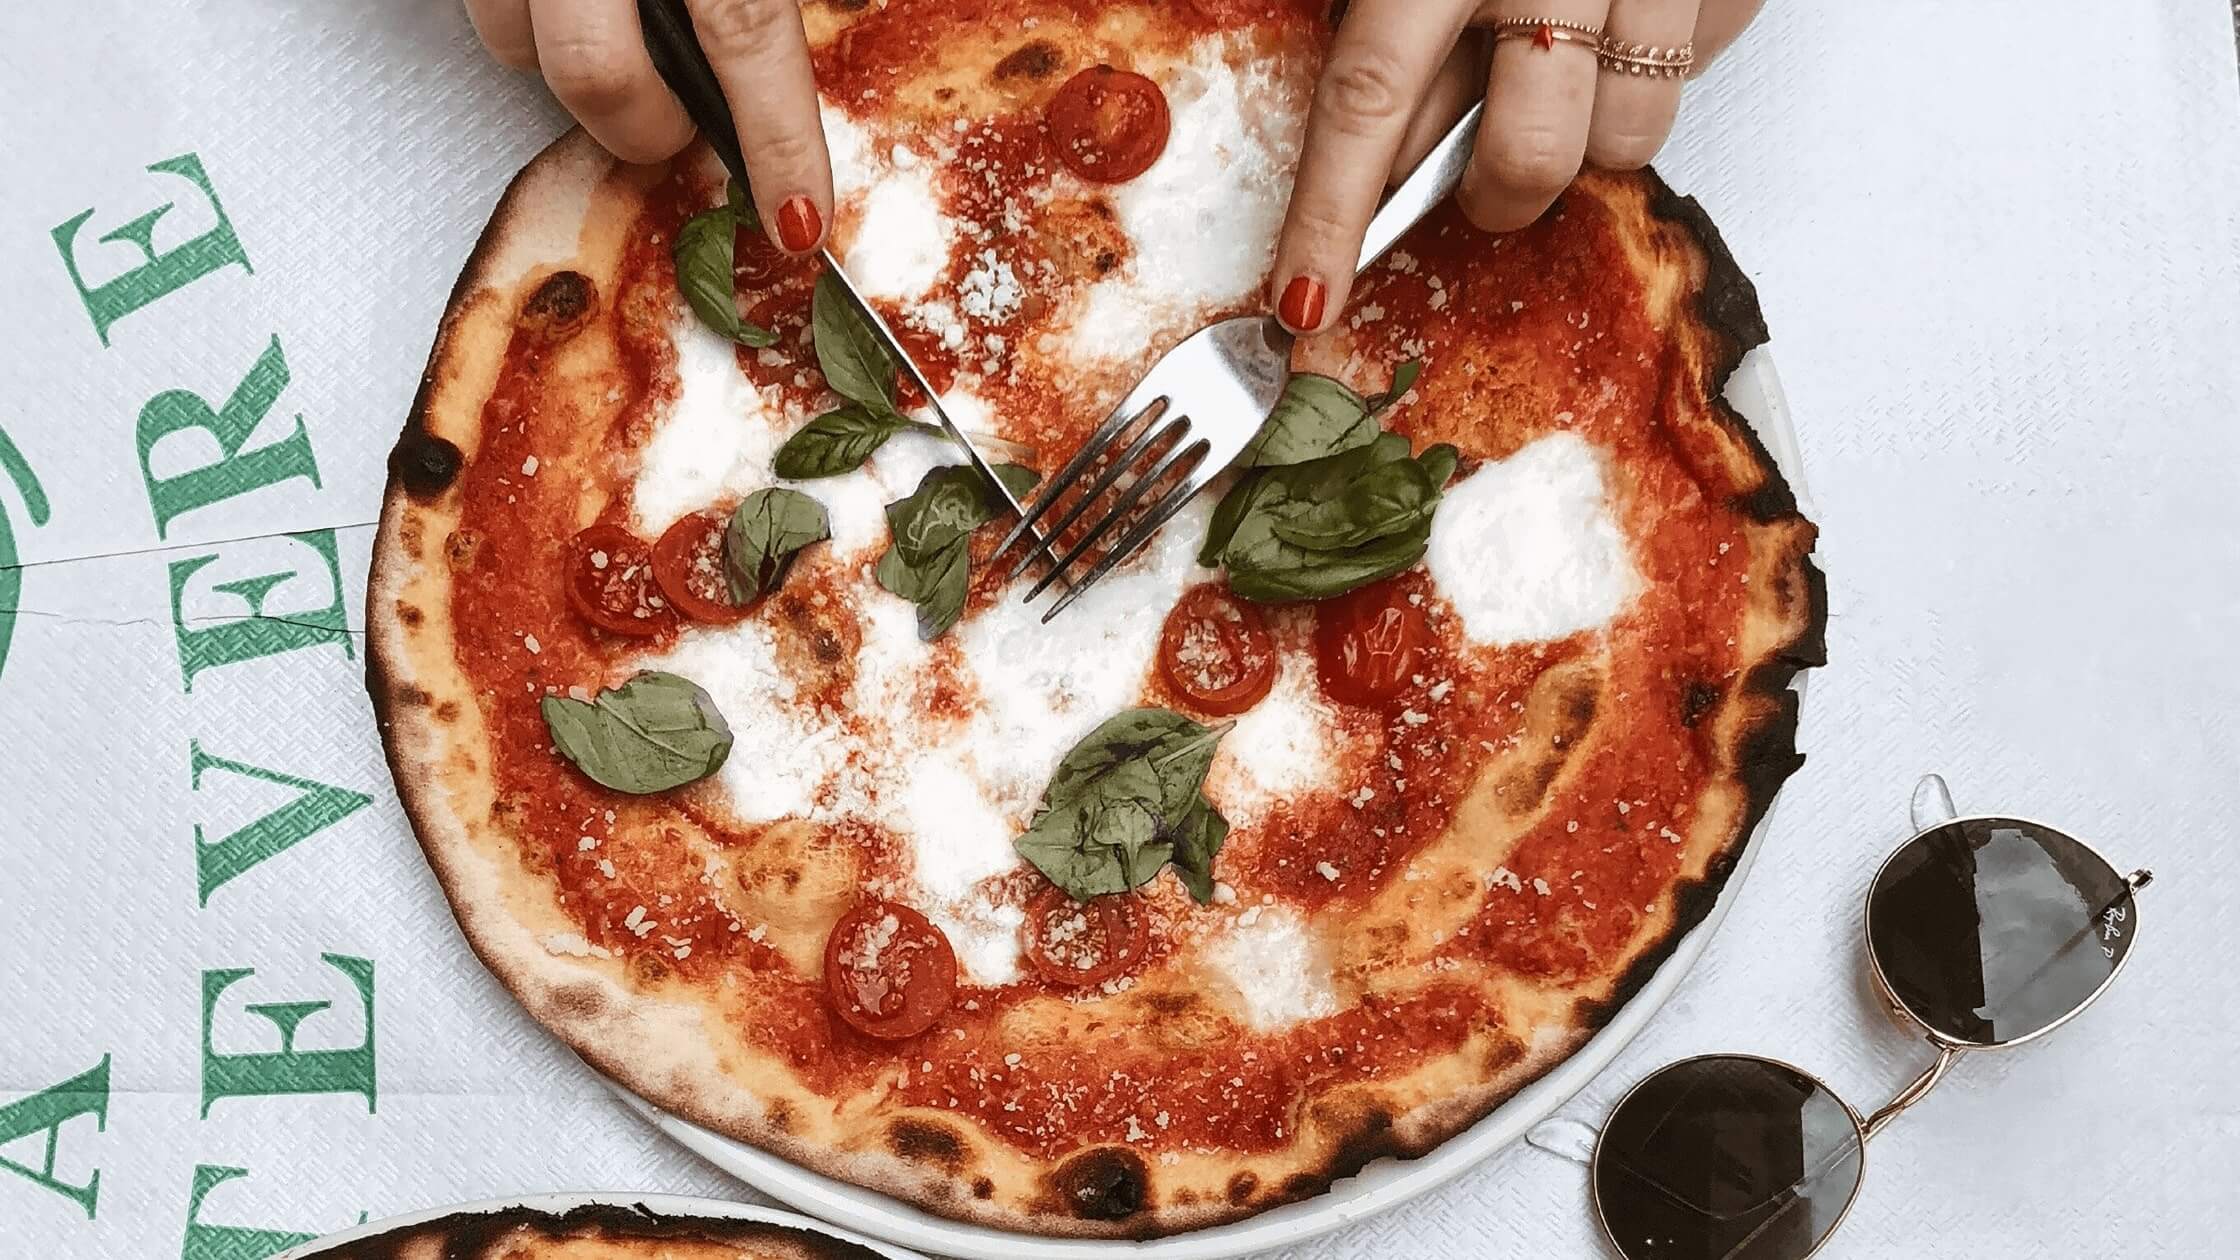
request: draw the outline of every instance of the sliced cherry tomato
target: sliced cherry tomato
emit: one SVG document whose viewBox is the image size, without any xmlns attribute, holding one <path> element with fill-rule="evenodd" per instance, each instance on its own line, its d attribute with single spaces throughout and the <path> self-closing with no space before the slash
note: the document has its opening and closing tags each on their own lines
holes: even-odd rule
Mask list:
<svg viewBox="0 0 2240 1260">
<path fill-rule="evenodd" d="M 1084 69 L 1068 80 L 1051 100 L 1047 113 L 1049 134 L 1060 161 L 1082 179 L 1107 184 L 1123 183 L 1145 173 L 1163 153 L 1171 131 L 1171 116 L 1164 94 L 1155 82 L 1139 74 L 1101 65 Z"/>
<path fill-rule="evenodd" d="M 1325 692 L 1338 701 L 1364 705 L 1377 703 L 1399 694 L 1419 670 L 1419 661 L 1430 634 L 1427 616 L 1410 600 L 1407 586 L 1398 579 L 1386 579 L 1316 605 L 1316 635 L 1318 676 Z"/>
<path fill-rule="evenodd" d="M 1051 886 L 1027 906 L 1025 925 L 1025 957 L 1037 975 L 1056 984 L 1083 987 L 1100 984 L 1125 972 L 1140 962 L 1147 946 L 1147 928 L 1129 896 L 1104 896 L 1082 904 L 1061 889 Z"/>
<path fill-rule="evenodd" d="M 656 587 L 651 556 L 646 544 L 623 528 L 601 523 L 581 531 L 572 541 L 566 591 L 571 607 L 594 626 L 609 633 L 633 637 L 651 637 L 672 621 L 674 615 Z"/>
<path fill-rule="evenodd" d="M 823 976 L 829 999 L 841 1019 L 865 1035 L 890 1040 L 911 1037 L 927 1030 L 951 1007 L 955 997 L 958 964 L 947 936 L 918 911 L 892 901 L 874 900 L 859 903 L 840 917 L 826 943 Z"/>
<path fill-rule="evenodd" d="M 1189 590 L 1170 612 L 1164 624 L 1158 660 L 1165 681 L 1197 709 L 1220 717 L 1245 712 L 1269 693 L 1277 673 L 1277 659 L 1271 634 L 1259 609 L 1234 597 L 1219 584 L 1204 584 Z"/>
<path fill-rule="evenodd" d="M 722 547 L 728 520 L 715 512 L 682 517 L 665 531 L 652 550 L 652 570 L 657 585 L 669 604 L 693 621 L 718 624 L 738 621 L 748 613 L 752 606 L 732 603 Z"/>
</svg>

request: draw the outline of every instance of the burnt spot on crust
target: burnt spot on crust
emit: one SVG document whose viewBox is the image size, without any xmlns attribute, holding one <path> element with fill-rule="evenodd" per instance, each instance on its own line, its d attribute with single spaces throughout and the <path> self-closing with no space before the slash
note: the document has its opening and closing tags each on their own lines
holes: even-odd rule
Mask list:
<svg viewBox="0 0 2240 1260">
<path fill-rule="evenodd" d="M 992 1199 L 994 1192 L 994 1183 L 988 1178 L 983 1176 L 974 1178 L 969 1187 L 974 1198 L 982 1200 Z"/>
<path fill-rule="evenodd" d="M 454 701 L 447 701 L 441 703 L 436 707 L 434 715 L 439 722 L 450 723 L 457 721 L 461 714 L 460 706 Z"/>
<path fill-rule="evenodd" d="M 954 1173 L 963 1165 L 965 1149 L 960 1133 L 944 1124 L 906 1117 L 895 1120 L 888 1128 L 888 1147 L 895 1155 L 907 1161 L 933 1164 Z"/>
<path fill-rule="evenodd" d="M 464 457 L 458 446 L 445 439 L 431 434 L 417 424 L 407 426 L 392 450 L 388 463 L 390 478 L 416 500 L 425 502 L 441 496 L 454 483 L 463 467 Z"/>
<path fill-rule="evenodd" d="M 1051 1176 L 1068 1210 L 1085 1220 L 1120 1221 L 1143 1209 L 1147 1198 L 1148 1174 L 1142 1159 L 1132 1151 L 1113 1147 L 1097 1147 L 1066 1160 Z"/>
<path fill-rule="evenodd" d="M 1721 692 L 1718 687 L 1700 679 L 1689 679 L 1682 688 L 1680 720 L 1683 726 L 1692 729 L 1698 726 L 1702 719 L 1715 708 L 1721 698 Z"/>
<path fill-rule="evenodd" d="M 658 985 L 666 981 L 672 973 L 672 969 L 659 953 L 638 953 L 631 956 L 629 966 L 633 979 L 641 986 L 650 987 Z"/>
<path fill-rule="evenodd" d="M 604 1013 L 606 1006 L 605 998 L 597 987 L 591 984 L 562 984 L 552 989 L 549 1000 L 550 1009 L 556 1018 L 571 1021 L 583 1021 L 597 1018 Z"/>
<path fill-rule="evenodd" d="M 399 707 L 425 707 L 431 704 L 433 698 L 429 692 L 416 686 L 405 685 L 397 688 L 392 695 L 393 702 Z"/>
<path fill-rule="evenodd" d="M 773 1131 L 783 1134 L 792 1132 L 795 1121 L 792 1105 L 781 1098 L 770 1101 L 766 1110 L 766 1119 Z"/>
<path fill-rule="evenodd" d="M 408 602 L 400 600 L 396 606 L 396 615 L 399 622 L 406 627 L 415 628 L 421 625 L 424 619 L 424 614 L 420 608 Z"/>
<path fill-rule="evenodd" d="M 589 278 L 576 271 L 564 270 L 553 274 L 540 283 L 523 304 L 517 324 L 522 333 L 547 344 L 557 343 L 571 336 L 587 322 L 597 303 L 596 287 Z"/>
<path fill-rule="evenodd" d="M 1743 273 L 1715 224 L 1695 197 L 1678 195 L 1654 170 L 1644 172 L 1650 184 L 1650 213 L 1654 218 L 1679 224 L 1701 247 L 1707 256 L 1708 270 L 1697 306 L 1708 324 L 1735 343 L 1735 359 L 1771 338 L 1753 282 Z"/>
<path fill-rule="evenodd" d="M 1402 1148 L 1393 1135 L 1395 1115 L 1380 1102 L 1348 1108 L 1351 1113 L 1332 1156 L 1333 1166 L 1342 1170 L 1339 1175 L 1351 1175 L 1375 1158 L 1402 1153 Z"/>
<path fill-rule="evenodd" d="M 446 537 L 445 550 L 447 562 L 454 571 L 468 571 L 475 568 L 480 556 L 483 539 L 479 531 L 460 529 L 452 532 Z"/>
<path fill-rule="evenodd" d="M 1257 1176 L 1249 1171 L 1240 1171 L 1230 1178 L 1225 1189 L 1226 1197 L 1231 1204 L 1240 1206 L 1247 1202 L 1257 1190 L 1259 1183 Z"/>
<path fill-rule="evenodd" d="M 993 72 L 993 81 L 1000 83 L 1019 79 L 1042 80 L 1054 75 L 1063 65 L 1062 52 L 1056 45 L 1044 40 L 1035 40 L 1020 46 L 997 63 Z"/>
</svg>

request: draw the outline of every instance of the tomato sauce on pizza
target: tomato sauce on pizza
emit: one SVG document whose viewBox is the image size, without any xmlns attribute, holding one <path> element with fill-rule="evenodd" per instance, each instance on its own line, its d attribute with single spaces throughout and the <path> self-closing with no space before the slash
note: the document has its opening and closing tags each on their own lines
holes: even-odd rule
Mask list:
<svg viewBox="0 0 2240 1260">
<path fill-rule="evenodd" d="M 533 1011 L 605 1072 L 699 1122 L 954 1215 L 1055 1234 L 1150 1235 L 1230 1219 L 1314 1193 L 1375 1155 L 1418 1153 L 1475 1119 L 1584 1040 L 1697 919 L 1794 757 L 1788 679 L 1818 648 L 1810 527 L 1719 387 L 1763 326 L 1708 220 L 1650 178 L 1586 177 L 1534 228 L 1490 238 L 1441 209 L 1363 278 L 1339 332 L 1298 350 L 1299 384 L 1381 437 L 1239 471 L 1046 630 L 992 550 L 1001 528 L 903 386 L 855 352 L 813 260 L 787 260 L 732 212 L 704 153 L 657 170 L 616 167 L 578 138 L 558 145 L 516 185 L 445 324 L 419 414 L 399 447 L 373 585 L 375 695 L 407 808 L 475 946 Z M 1028 476 L 1063 463 L 1162 348 L 1208 320 L 1255 308 L 1325 26 L 1315 3 L 1032 4 L 991 39 L 988 5 L 807 5 L 841 191 L 834 242 L 959 423 Z M 1312 475 L 1336 485 L 1394 458 L 1432 497 L 1394 522 L 1273 514 Z M 707 325 L 678 253 L 712 214 L 729 247 L 728 340 Z M 1305 595 L 1262 599 L 1212 532 L 1234 507 Z M 1329 576 L 1392 538 L 1415 545 L 1374 581 Z M 1398 398 L 1369 400 L 1409 364 Z"/>
</svg>

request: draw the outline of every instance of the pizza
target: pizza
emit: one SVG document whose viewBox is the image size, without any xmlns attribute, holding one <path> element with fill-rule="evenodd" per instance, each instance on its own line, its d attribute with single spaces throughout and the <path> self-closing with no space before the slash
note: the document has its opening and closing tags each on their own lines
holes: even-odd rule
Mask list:
<svg viewBox="0 0 2240 1260">
<path fill-rule="evenodd" d="M 1753 825 L 1796 764 L 1793 675 L 1819 658 L 1824 609 L 1808 523 L 1759 440 L 1720 397 L 1729 373 L 1766 334 L 1753 293 L 1700 209 L 1650 175 L 1588 174 L 1532 229 L 1491 238 L 1442 208 L 1370 271 L 1337 333 L 1298 347 L 1293 381 L 1244 460 L 1093 591 L 1047 625 L 998 546 L 1004 509 L 962 464 L 821 263 L 774 253 L 708 153 L 631 168 L 572 133 L 534 160 L 508 191 L 444 315 L 420 397 L 394 452 L 369 593 L 369 686 L 404 807 L 471 946 L 534 1017 L 621 1086 L 697 1124 L 950 1217 L 1048 1235 L 1148 1238 L 1232 1220 L 1317 1194 L 1377 1157 L 1424 1154 L 1577 1049 L 1707 913 Z M 833 241 L 855 279 L 1016 494 L 1059 467 L 1163 349 L 1211 319 L 1257 309 L 1329 23 L 1314 2 L 807 3 L 840 197 Z"/>
<path fill-rule="evenodd" d="M 584 1206 L 558 1214 L 524 1207 L 463 1212 L 334 1247 L 307 1251 L 304 1260 L 878 1260 L 880 1254 L 864 1246 L 801 1227 L 752 1220 L 666 1216 L 643 1208 Z"/>
</svg>

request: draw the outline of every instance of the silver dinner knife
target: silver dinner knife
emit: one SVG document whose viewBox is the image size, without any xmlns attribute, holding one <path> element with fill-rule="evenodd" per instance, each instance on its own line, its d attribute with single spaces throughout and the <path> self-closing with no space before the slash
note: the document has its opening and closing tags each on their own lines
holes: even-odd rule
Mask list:
<svg viewBox="0 0 2240 1260">
<path fill-rule="evenodd" d="M 730 174 L 746 187 L 748 183 L 735 126 L 717 76 L 700 46 L 683 0 L 639 0 L 638 9 L 651 60 Z M 1016 516 L 1021 507 L 990 464 L 946 412 L 939 396 L 915 361 L 851 277 L 829 246 L 821 253 L 826 264 L 881 339 L 887 352 L 923 394 L 945 434 L 963 450 L 989 490 Z"/>
</svg>

